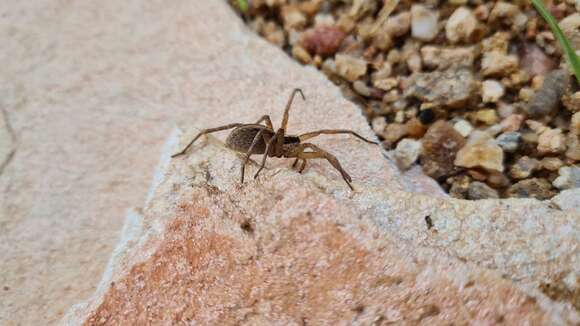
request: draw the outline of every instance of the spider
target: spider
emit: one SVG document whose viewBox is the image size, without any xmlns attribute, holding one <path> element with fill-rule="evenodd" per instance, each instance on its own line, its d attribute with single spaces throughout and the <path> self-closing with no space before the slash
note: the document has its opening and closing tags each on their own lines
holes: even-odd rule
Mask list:
<svg viewBox="0 0 580 326">
<path fill-rule="evenodd" d="M 296 94 L 299 92 L 304 101 L 306 99 L 301 89 L 297 88 L 292 92 L 286 105 L 282 120 L 281 127 L 275 132 L 269 115 L 264 115 L 255 123 L 246 124 L 242 123 L 234 123 L 214 128 L 205 129 L 195 136 L 183 150 L 173 155 L 172 158 L 182 155 L 203 135 L 233 128 L 226 141 L 226 146 L 240 153 L 245 153 L 245 157 L 241 167 L 241 183 L 244 182 L 245 167 L 249 160 L 251 155 L 258 154 L 264 154 L 259 168 L 253 178 L 256 179 L 264 167 L 267 157 L 278 157 L 295 158 L 292 168 L 296 167 L 298 162 L 302 161 L 298 171 L 302 173 L 306 166 L 307 159 L 326 159 L 340 174 L 351 190 L 354 190 L 351 184 L 352 180 L 348 173 L 343 169 L 336 157 L 311 143 L 304 143 L 305 140 L 324 134 L 350 134 L 368 143 L 378 145 L 378 143 L 369 140 L 351 130 L 337 129 L 326 129 L 305 133 L 301 135 L 286 135 L 286 129 L 291 105 Z"/>
</svg>

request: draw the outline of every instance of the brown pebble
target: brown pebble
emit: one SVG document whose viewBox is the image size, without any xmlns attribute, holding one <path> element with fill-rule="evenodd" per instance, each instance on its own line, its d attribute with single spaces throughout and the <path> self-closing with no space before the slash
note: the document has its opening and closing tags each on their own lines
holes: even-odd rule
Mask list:
<svg viewBox="0 0 580 326">
<path fill-rule="evenodd" d="M 405 126 L 407 130 L 407 135 L 412 138 L 418 139 L 422 137 L 423 137 L 427 130 L 427 128 L 416 118 L 412 118 L 406 122 Z"/>
<path fill-rule="evenodd" d="M 476 181 L 470 184 L 468 190 L 468 199 L 476 200 L 483 199 L 488 199 L 492 198 L 495 199 L 499 198 L 498 192 L 484 183 Z"/>
<path fill-rule="evenodd" d="M 557 171 L 563 164 L 562 160 L 556 157 L 544 157 L 540 162 L 540 168 L 543 169 L 550 171 Z"/>
<path fill-rule="evenodd" d="M 480 181 L 484 181 L 487 179 L 487 175 L 485 172 L 478 170 L 474 169 L 470 169 L 469 171 L 468 169 L 468 174 L 475 180 Z"/>
<path fill-rule="evenodd" d="M 534 178 L 530 179 L 523 180 L 517 183 L 510 187 L 506 193 L 507 197 L 524 198 L 534 198 L 540 200 L 545 200 L 553 197 L 556 193 L 550 182 L 544 179 Z"/>
<path fill-rule="evenodd" d="M 504 188 L 510 185 L 511 184 L 509 178 L 504 174 L 500 172 L 491 172 L 488 178 L 487 179 L 487 183 L 491 186 L 495 188 Z"/>
<path fill-rule="evenodd" d="M 404 124 L 392 123 L 388 125 L 387 126 L 385 130 L 384 137 L 387 142 L 394 143 L 401 139 L 402 138 L 407 135 L 407 129 Z"/>
<path fill-rule="evenodd" d="M 439 120 L 430 127 L 423 138 L 423 148 L 421 156 L 421 160 L 423 167 L 423 171 L 428 175 L 436 179 L 449 175 L 459 169 L 453 165 L 458 151 L 465 145 L 465 139 L 450 124 L 443 120 Z"/>
<path fill-rule="evenodd" d="M 565 154 L 568 159 L 575 161 L 580 161 L 580 136 L 578 135 L 569 134 L 567 138 L 566 144 L 568 149 L 567 150 Z"/>
</svg>

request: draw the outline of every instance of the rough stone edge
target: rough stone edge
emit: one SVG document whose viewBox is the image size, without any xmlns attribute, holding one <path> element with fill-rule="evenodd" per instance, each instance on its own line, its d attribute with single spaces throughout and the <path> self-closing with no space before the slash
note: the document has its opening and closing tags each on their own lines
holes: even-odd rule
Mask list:
<svg viewBox="0 0 580 326">
<path fill-rule="evenodd" d="M 115 279 L 115 272 L 121 271 L 123 264 L 127 259 L 131 249 L 139 246 L 148 236 L 145 235 L 143 210 L 137 208 L 129 208 L 125 216 L 124 224 L 120 233 L 118 242 L 112 252 L 106 267 L 94 293 L 83 301 L 74 305 L 68 309 L 61 321 L 61 325 L 76 325 L 75 320 L 92 310 L 100 304 L 109 287 L 110 283 Z M 164 180 L 170 166 L 171 160 L 171 155 L 175 149 L 179 141 L 181 134 L 178 128 L 174 128 L 165 142 L 162 148 L 159 161 L 154 172 L 151 185 L 147 194 L 144 206 L 147 207 L 155 195 L 160 186 Z M 158 229 L 155 233 L 163 231 Z"/>
</svg>

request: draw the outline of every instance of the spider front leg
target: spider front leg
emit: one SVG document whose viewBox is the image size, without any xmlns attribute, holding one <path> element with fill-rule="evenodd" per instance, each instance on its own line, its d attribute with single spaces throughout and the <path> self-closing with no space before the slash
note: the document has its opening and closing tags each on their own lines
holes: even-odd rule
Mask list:
<svg viewBox="0 0 580 326">
<path fill-rule="evenodd" d="M 323 129 L 325 130 L 320 130 L 306 133 L 298 136 L 301 142 L 324 134 L 349 134 L 358 138 L 368 143 L 378 145 L 378 143 L 370 140 L 366 138 L 351 130 L 341 129 Z"/>
<path fill-rule="evenodd" d="M 203 135 L 211 133 L 225 130 L 234 128 L 239 126 L 243 124 L 240 123 L 236 123 L 232 124 L 229 124 L 224 126 L 202 130 L 183 150 L 171 156 L 172 158 L 185 154 L 185 153 L 193 144 L 197 139 Z"/>
<path fill-rule="evenodd" d="M 273 136 L 267 141 L 265 150 L 260 167 L 254 176 L 254 179 L 256 179 L 265 166 L 265 161 L 266 163 L 267 158 L 270 154 L 272 147 L 277 145 L 278 134 L 283 133 L 283 129 L 279 129 L 274 136 Z"/>
<path fill-rule="evenodd" d="M 257 144 L 259 140 L 262 140 L 263 136 L 263 131 L 265 130 L 260 130 L 255 136 L 247 152 L 244 160 L 241 166 L 241 182 L 243 185 L 245 172 L 245 167 L 247 164 L 254 148 Z"/>
<path fill-rule="evenodd" d="M 310 143 L 305 143 L 300 145 L 295 153 L 296 157 L 304 160 L 304 167 L 306 160 L 311 159 L 326 159 L 335 169 L 339 171 L 343 179 L 347 184 L 351 190 L 355 189 L 351 186 L 352 179 L 347 172 L 343 169 L 338 160 L 335 156 L 321 149 L 315 145 Z M 313 152 L 303 152 L 307 149 L 311 149 Z"/>
</svg>

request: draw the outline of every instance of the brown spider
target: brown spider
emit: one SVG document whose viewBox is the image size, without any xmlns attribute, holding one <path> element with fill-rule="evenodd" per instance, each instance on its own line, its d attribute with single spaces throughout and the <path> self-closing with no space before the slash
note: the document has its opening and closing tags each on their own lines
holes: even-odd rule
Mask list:
<svg viewBox="0 0 580 326">
<path fill-rule="evenodd" d="M 275 132 L 269 115 L 264 115 L 255 124 L 234 123 L 219 127 L 202 130 L 181 152 L 173 154 L 171 158 L 184 154 L 195 141 L 202 135 L 219 131 L 235 128 L 227 138 L 226 145 L 233 150 L 246 154 L 241 167 L 241 184 L 244 180 L 245 166 L 253 154 L 263 154 L 261 165 L 253 178 L 257 178 L 264 167 L 267 157 L 279 157 L 296 158 L 292 166 L 296 166 L 299 160 L 303 160 L 298 172 L 302 173 L 308 159 L 326 159 L 333 167 L 339 171 L 351 190 L 354 190 L 351 184 L 352 179 L 344 170 L 335 156 L 310 143 L 302 143 L 306 140 L 324 134 L 350 134 L 368 143 L 378 144 L 369 140 L 350 130 L 336 129 L 315 131 L 296 136 L 286 134 L 289 112 L 295 94 L 299 93 L 305 101 L 303 90 L 296 88 L 292 93 L 285 108 L 281 127 Z M 260 124 L 265 121 L 265 126 Z"/>
</svg>

